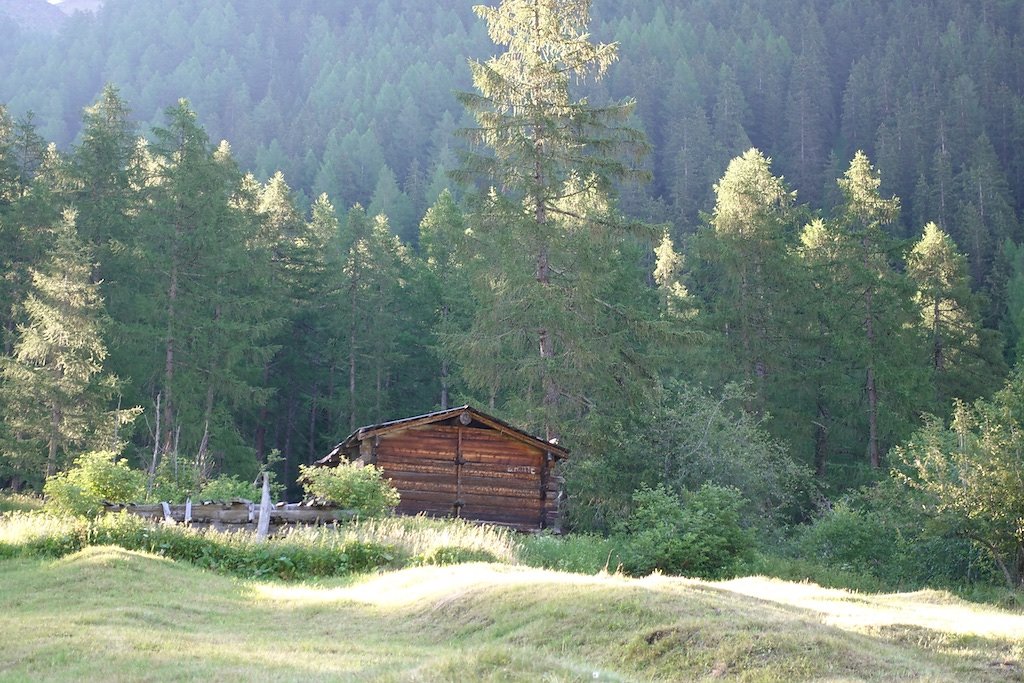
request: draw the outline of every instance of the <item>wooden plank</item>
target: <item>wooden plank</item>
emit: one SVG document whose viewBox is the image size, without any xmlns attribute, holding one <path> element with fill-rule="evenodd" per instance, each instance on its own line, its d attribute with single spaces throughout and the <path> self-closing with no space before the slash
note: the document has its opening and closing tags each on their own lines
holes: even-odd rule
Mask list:
<svg viewBox="0 0 1024 683">
<path fill-rule="evenodd" d="M 539 467 L 539 459 L 527 459 L 515 454 L 482 454 L 478 452 L 467 451 L 463 454 L 467 464 L 484 464 L 493 466 L 506 467 L 510 466 L 519 467 Z"/>
<path fill-rule="evenodd" d="M 391 481 L 394 486 L 399 488 L 403 486 L 413 487 L 422 486 L 428 487 L 435 485 L 455 485 L 455 473 L 417 472 L 391 471 L 385 473 L 385 477 Z"/>
<path fill-rule="evenodd" d="M 500 487 L 491 484 L 473 485 L 468 485 L 464 482 L 460 484 L 454 480 L 427 484 L 420 482 L 410 482 L 398 480 L 391 480 L 393 484 L 403 498 L 414 497 L 421 493 L 447 493 L 453 502 L 460 497 L 472 496 L 485 497 L 500 497 L 518 499 L 541 500 L 542 496 L 537 489 L 526 487 L 522 488 Z"/>
<path fill-rule="evenodd" d="M 530 474 L 539 473 L 540 469 L 538 466 L 530 462 L 509 464 L 489 462 L 467 462 L 464 466 L 464 472 L 473 476 L 489 476 L 494 475 L 500 477 L 505 475 L 514 476 L 518 476 L 524 474 Z"/>
<path fill-rule="evenodd" d="M 490 496 L 500 496 L 509 498 L 541 499 L 541 493 L 535 488 L 528 487 L 522 488 L 516 488 L 501 486 L 495 486 L 491 483 L 476 485 L 472 485 L 462 482 L 462 493 L 467 495 Z"/>
<path fill-rule="evenodd" d="M 461 480 L 481 485 L 487 483 L 498 486 L 508 486 L 516 488 L 530 488 L 536 490 L 541 490 L 540 482 L 537 475 L 523 474 L 517 472 L 483 473 L 471 470 L 467 466 L 463 471 Z"/>
<path fill-rule="evenodd" d="M 466 519 L 470 519 L 482 522 L 516 525 L 528 526 L 532 528 L 540 528 L 541 522 L 541 518 L 538 514 L 520 515 L 512 514 L 504 512 L 483 512 L 466 509 L 461 516 Z"/>
<path fill-rule="evenodd" d="M 507 441 L 499 442 L 484 441 L 465 439 L 463 445 L 464 455 L 477 454 L 484 456 L 500 456 L 512 457 L 517 456 L 529 460 L 535 460 L 539 463 L 543 456 L 539 451 L 525 447 L 521 444 Z"/>
<path fill-rule="evenodd" d="M 386 474 L 390 472 L 406 473 L 437 474 L 454 474 L 456 470 L 454 461 L 443 462 L 430 460 L 422 461 L 410 461 L 402 460 L 400 461 L 389 461 L 383 464 L 378 465 Z"/>
<path fill-rule="evenodd" d="M 395 448 L 404 448 L 421 443 L 424 447 L 432 447 L 438 449 L 446 449 L 454 452 L 455 439 L 454 435 L 427 431 L 415 431 L 398 433 L 383 437 L 378 445 L 378 450 L 382 447 Z"/>
</svg>

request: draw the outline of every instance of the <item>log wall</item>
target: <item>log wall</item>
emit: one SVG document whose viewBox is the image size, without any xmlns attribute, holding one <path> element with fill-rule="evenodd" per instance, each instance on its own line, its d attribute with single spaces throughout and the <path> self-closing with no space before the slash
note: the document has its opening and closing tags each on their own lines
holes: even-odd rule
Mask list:
<svg viewBox="0 0 1024 683">
<path fill-rule="evenodd" d="M 524 530 L 534 530 L 557 525 L 561 478 L 555 475 L 544 451 L 518 440 L 511 439 L 496 430 L 458 425 L 431 424 L 382 435 L 374 439 L 372 460 L 400 492 L 401 500 L 398 511 L 404 514 L 424 513 L 435 516 L 453 516 L 505 525 Z"/>
</svg>

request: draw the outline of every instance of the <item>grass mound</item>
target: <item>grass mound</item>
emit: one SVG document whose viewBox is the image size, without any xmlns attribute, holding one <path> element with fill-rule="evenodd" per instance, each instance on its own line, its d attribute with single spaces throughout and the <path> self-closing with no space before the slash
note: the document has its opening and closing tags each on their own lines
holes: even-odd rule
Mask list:
<svg viewBox="0 0 1024 683">
<path fill-rule="evenodd" d="M 765 579 L 712 583 L 656 576 L 638 580 L 612 575 L 583 576 L 493 563 L 414 567 L 384 574 L 325 580 L 317 584 L 252 581 L 222 577 L 145 553 L 109 547 L 91 547 L 57 560 L 23 558 L 0 560 L 0 680 L 184 680 L 233 677 L 259 681 L 408 681 L 463 680 L 501 681 L 686 680 L 860 680 L 1017 681 L 1022 673 L 1024 616 L 988 607 L 978 607 L 941 594 L 865 595 Z"/>
</svg>

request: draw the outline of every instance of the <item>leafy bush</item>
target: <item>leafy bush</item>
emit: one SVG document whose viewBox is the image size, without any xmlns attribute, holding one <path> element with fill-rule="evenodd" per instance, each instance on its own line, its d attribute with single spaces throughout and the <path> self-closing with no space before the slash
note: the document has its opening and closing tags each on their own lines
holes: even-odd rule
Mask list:
<svg viewBox="0 0 1024 683">
<path fill-rule="evenodd" d="M 575 529 L 607 533 L 623 522 L 632 507 L 631 494 L 645 485 L 664 484 L 681 496 L 708 483 L 739 490 L 744 502 L 741 510 L 744 526 L 767 526 L 803 518 L 810 502 L 817 497 L 817 484 L 810 469 L 792 459 L 785 444 L 769 434 L 763 420 L 743 408 L 749 398 L 743 385 L 730 384 L 719 393 L 710 393 L 701 387 L 671 381 L 628 415 L 614 418 L 589 417 L 583 439 L 567 469 L 569 520 Z M 597 452 L 602 457 L 586 457 Z"/>
<path fill-rule="evenodd" d="M 102 509 L 102 501 L 130 502 L 142 499 L 145 491 L 145 478 L 143 473 L 128 466 L 127 461 L 117 458 L 114 453 L 106 451 L 93 451 L 79 457 L 72 468 L 47 480 L 44 486 L 45 509 L 61 514 L 82 515 L 90 516 L 98 514 Z"/>
<path fill-rule="evenodd" d="M 737 490 L 708 484 L 688 495 L 685 503 L 664 485 L 653 488 L 643 486 L 633 494 L 634 508 L 620 534 L 624 570 L 631 575 L 646 575 L 657 569 L 665 573 L 715 578 L 730 574 L 751 551 L 752 537 L 740 526 L 740 511 L 746 503 Z"/>
<path fill-rule="evenodd" d="M 200 475 L 194 464 L 180 458 L 163 458 L 156 470 L 151 490 L 148 497 L 152 501 L 161 501 L 173 503 L 180 503 L 195 494 Z"/>
<path fill-rule="evenodd" d="M 205 483 L 199 491 L 197 496 L 199 500 L 214 501 L 225 501 L 238 498 L 253 501 L 259 501 L 261 496 L 261 490 L 251 482 L 241 480 L 236 476 L 221 475 Z"/>
<path fill-rule="evenodd" d="M 365 466 L 353 463 L 330 467 L 300 466 L 299 480 L 308 496 L 325 500 L 343 507 L 356 510 L 360 517 L 377 517 L 385 514 L 399 504 L 399 493 L 383 476 L 383 471 L 373 466 Z"/>
<path fill-rule="evenodd" d="M 897 541 L 893 533 L 875 513 L 854 508 L 846 500 L 838 503 L 825 515 L 808 527 L 799 535 L 798 544 L 802 556 L 844 571 L 865 572 L 877 575 L 881 566 L 892 559 L 893 555 L 898 552 Z"/>
<path fill-rule="evenodd" d="M 921 494 L 891 479 L 852 492 L 836 503 L 810 525 L 799 528 L 792 540 L 788 554 L 841 573 L 870 575 L 892 590 L 934 586 L 954 587 L 968 581 L 993 581 L 995 567 L 989 558 L 968 539 L 962 537 L 930 517 L 926 503 Z"/>
<path fill-rule="evenodd" d="M 956 402 L 948 428 L 942 420 L 931 418 L 904 444 L 892 450 L 897 478 L 921 498 L 935 527 L 945 533 L 971 539 L 988 554 L 1010 588 L 1024 589 L 1024 488 L 1021 484 L 1024 475 L 1024 372 L 1023 368 L 1015 372 L 991 399 L 980 399 L 972 405 Z"/>
</svg>

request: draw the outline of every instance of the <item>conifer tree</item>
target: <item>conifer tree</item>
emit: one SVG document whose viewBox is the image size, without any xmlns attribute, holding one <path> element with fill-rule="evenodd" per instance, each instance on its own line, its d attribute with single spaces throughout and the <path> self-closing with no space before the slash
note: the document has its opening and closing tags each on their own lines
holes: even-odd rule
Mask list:
<svg viewBox="0 0 1024 683">
<path fill-rule="evenodd" d="M 436 202 L 429 208 L 420 224 L 419 241 L 420 251 L 425 262 L 432 302 L 436 308 L 433 329 L 436 340 L 435 351 L 440 352 L 440 339 L 467 330 L 472 313 L 469 270 L 473 267 L 466 234 L 465 219 L 449 190 L 442 191 Z M 449 358 L 440 353 L 438 378 L 440 386 L 439 400 L 441 409 L 448 409 L 452 392 L 452 380 L 453 372 Z"/>
<path fill-rule="evenodd" d="M 462 93 L 459 98 L 475 117 L 478 127 L 466 132 L 473 147 L 458 175 L 469 179 L 484 178 L 494 186 L 476 201 L 471 227 L 480 242 L 488 272 L 479 282 L 478 317 L 461 347 L 467 379 L 480 390 L 506 389 L 520 418 L 554 438 L 559 435 L 569 414 L 578 414 L 600 398 L 591 393 L 599 375 L 610 376 L 622 360 L 615 330 L 622 328 L 621 320 L 604 330 L 607 335 L 600 344 L 598 325 L 622 314 L 600 289 L 628 257 L 621 240 L 630 230 L 607 201 L 613 180 L 637 176 L 633 162 L 645 149 L 641 134 L 625 125 L 633 102 L 596 106 L 570 95 L 570 82 L 588 77 L 600 79 L 616 58 L 616 45 L 593 43 L 587 33 L 590 0 L 505 0 L 497 7 L 477 6 L 476 13 L 487 22 L 489 37 L 505 51 L 485 62 L 469 62 L 476 93 Z M 495 357 L 507 364 L 498 369 Z"/>
<path fill-rule="evenodd" d="M 879 192 L 880 178 L 865 154 L 859 151 L 838 183 L 845 199 L 834 220 L 813 222 L 804 230 L 802 254 L 811 272 L 820 342 L 819 367 L 829 376 L 819 377 L 817 402 L 825 431 L 849 431 L 836 441 L 863 442 L 870 467 L 879 468 L 886 443 L 891 444 L 908 429 L 913 415 L 912 397 L 921 393 L 922 374 L 915 358 L 919 357 L 920 341 L 916 335 L 911 286 L 896 267 L 901 255 L 895 239 L 887 232 L 898 218 L 899 202 L 897 198 L 884 199 Z M 822 451 L 825 434 L 819 430 L 815 458 L 822 473 L 827 454 Z M 857 402 L 863 396 L 864 407 L 858 410 Z M 858 418 L 863 413 L 866 425 Z"/>
<path fill-rule="evenodd" d="M 786 231 L 794 197 L 781 178 L 771 175 L 771 161 L 754 148 L 731 161 L 725 174 L 714 187 L 717 200 L 708 231 L 703 235 L 701 254 L 712 268 L 705 286 L 709 317 L 722 336 L 725 347 L 730 349 L 731 361 L 723 366 L 737 369 L 739 376 L 731 379 L 755 382 L 757 395 L 763 399 L 766 378 L 786 365 L 781 351 L 786 347 L 786 330 L 792 327 L 792 320 L 785 310 L 791 305 L 789 276 L 792 271 L 786 240 Z"/>
<path fill-rule="evenodd" d="M 141 400 L 160 404 L 157 452 L 164 456 L 180 451 L 202 455 L 215 446 L 219 463 L 228 470 L 248 475 L 257 465 L 239 429 L 238 416 L 267 397 L 259 387 L 260 372 L 271 350 L 268 338 L 277 326 L 269 285 L 270 250 L 257 224 L 239 205 L 252 200 L 238 196 L 242 181 L 226 143 L 214 150 L 186 100 L 166 111 L 167 127 L 154 130 L 155 141 L 146 164 L 148 196 L 137 220 L 143 245 L 139 267 L 146 270 L 132 303 L 136 321 L 126 331 L 127 353 L 134 359 L 132 375 L 149 394 Z"/>
<path fill-rule="evenodd" d="M 970 290 L 966 257 L 958 252 L 951 238 L 934 223 L 927 223 L 921 238 L 914 246 L 907 259 L 907 274 L 917 289 L 915 301 L 920 312 L 919 323 L 928 342 L 928 366 L 932 377 L 937 409 L 948 404 L 953 399 L 972 400 L 983 393 L 986 387 L 992 386 L 1005 370 L 998 353 L 994 353 L 1001 345 L 991 332 L 981 328 L 976 297 Z"/>
<path fill-rule="evenodd" d="M 3 447 L 6 457 L 18 461 L 14 469 L 24 476 L 43 471 L 47 477 L 55 475 L 72 448 L 83 445 L 102 427 L 105 420 L 123 418 L 127 414 L 108 416 L 105 402 L 116 385 L 116 377 L 102 373 L 107 353 L 102 338 L 105 315 L 98 285 L 91 281 L 93 264 L 76 233 L 74 212 L 69 210 L 52 232 L 54 246 L 46 263 L 32 270 L 32 288 L 23 304 L 25 323 L 18 327 L 13 357 L 5 358 L 0 369 L 0 401 L 11 438 Z M 114 444 L 102 444 L 109 449 Z"/>
</svg>

